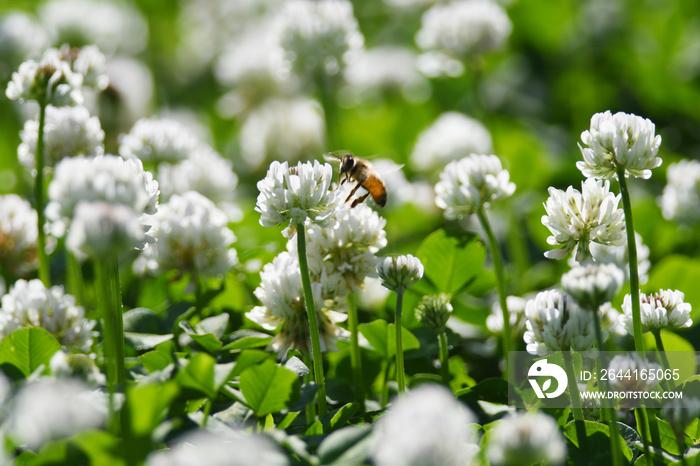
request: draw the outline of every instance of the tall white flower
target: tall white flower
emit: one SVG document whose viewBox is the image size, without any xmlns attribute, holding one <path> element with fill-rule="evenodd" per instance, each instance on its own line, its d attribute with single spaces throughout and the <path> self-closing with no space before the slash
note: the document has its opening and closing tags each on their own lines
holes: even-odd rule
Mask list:
<svg viewBox="0 0 700 466">
<path fill-rule="evenodd" d="M 8 194 L 0 197 L 0 263 L 5 271 L 14 276 L 22 276 L 38 267 L 37 256 L 37 213 L 32 208 L 29 202 L 14 194 Z"/>
<path fill-rule="evenodd" d="M 584 351 L 592 348 L 595 342 L 594 318 L 593 313 L 582 309 L 568 296 L 559 290 L 554 289 L 538 293 L 535 298 L 528 301 L 525 308 L 526 322 L 526 331 L 523 338 L 527 345 L 527 350 L 530 354 L 543 355 L 553 351 Z"/>
<path fill-rule="evenodd" d="M 83 86 L 89 87 L 98 91 L 103 91 L 109 86 L 109 77 L 105 74 L 106 64 L 106 58 L 99 48 L 93 45 L 87 45 L 75 51 L 63 48 L 71 55 L 71 65 L 74 72 L 80 73 L 83 77 Z"/>
<path fill-rule="evenodd" d="M 614 356 L 608 365 L 608 369 L 612 371 L 616 374 L 620 373 L 624 375 L 629 372 L 631 377 L 620 377 L 610 378 L 609 382 L 610 386 L 613 390 L 638 392 L 639 391 L 651 391 L 660 383 L 658 378 L 645 377 L 641 374 L 652 372 L 662 368 L 661 365 L 641 358 L 637 352 L 632 352 L 627 354 Z"/>
<path fill-rule="evenodd" d="M 437 206 L 445 210 L 445 216 L 449 219 L 456 219 L 476 213 L 483 206 L 488 206 L 491 202 L 506 198 L 512 195 L 515 190 L 515 184 L 509 181 L 509 172 L 503 168 L 499 159 L 494 155 L 484 155 L 472 154 L 459 160 L 450 162 L 440 175 L 440 181 L 435 185 L 436 201 Z"/>
<path fill-rule="evenodd" d="M 397 292 L 405 290 L 414 284 L 423 277 L 424 269 L 423 265 L 417 257 L 408 254 L 395 257 L 388 257 L 382 260 L 377 266 L 377 273 L 384 287 Z"/>
<path fill-rule="evenodd" d="M 700 161 L 694 160 L 682 160 L 679 162 L 668 166 L 667 173 L 667 184 L 664 189 L 659 201 L 664 217 L 668 220 L 691 224 L 700 221 Z"/>
<path fill-rule="evenodd" d="M 655 126 L 649 119 L 645 119 L 635 115 L 619 112 L 614 115 L 609 111 L 592 115 L 590 129 L 581 134 L 582 141 L 587 147 L 579 146 L 584 160 L 577 162 L 577 166 L 586 177 L 591 177 L 605 179 L 616 177 L 616 169 L 622 168 L 626 177 L 630 176 L 646 179 L 651 178 L 651 169 L 656 168 L 661 165 L 662 161 L 657 155 L 661 140 L 661 136 L 655 134 Z"/>
<path fill-rule="evenodd" d="M 146 235 L 146 230 L 139 215 L 129 206 L 101 201 L 81 201 L 76 205 L 73 218 L 66 239 L 66 247 L 78 258 L 82 260 L 89 258 L 98 260 L 134 249 L 142 249 L 149 240 Z"/>
<path fill-rule="evenodd" d="M 83 102 L 81 87 L 83 83 L 83 76 L 79 73 L 73 72 L 70 65 L 64 58 L 58 49 L 48 49 L 43 55 L 40 61 L 29 60 L 22 63 L 17 72 L 12 73 L 12 80 L 8 83 L 6 94 L 9 99 L 21 102 L 32 100 L 36 101 L 42 105 L 49 104 L 56 106 L 79 105 Z"/>
<path fill-rule="evenodd" d="M 682 438 L 685 436 L 685 429 L 700 416 L 700 399 L 696 396 L 690 396 L 682 398 L 674 399 L 666 403 L 662 409 L 662 415 L 664 419 L 668 421 L 675 433 Z"/>
<path fill-rule="evenodd" d="M 613 264 L 622 270 L 625 276 L 625 280 L 629 282 L 629 268 L 627 240 L 626 234 L 624 244 L 618 245 L 606 245 L 595 243 L 590 243 L 590 252 L 595 262 L 603 264 Z M 649 259 L 650 251 L 648 247 L 643 244 L 642 237 L 635 231 L 639 280 L 642 285 L 648 281 L 648 273 L 651 267 Z M 575 261 L 572 257 L 570 264 L 572 267 Z"/>
<path fill-rule="evenodd" d="M 44 130 L 44 166 L 53 166 L 65 157 L 80 155 L 101 155 L 104 151 L 103 143 L 105 134 L 97 117 L 91 117 L 87 109 L 81 106 L 71 107 L 58 107 L 48 106 L 46 110 L 46 118 Z M 22 141 L 18 149 L 18 157 L 21 163 L 31 170 L 35 169 L 35 154 L 38 135 L 39 123 L 38 118 L 26 121 L 20 135 Z"/>
<path fill-rule="evenodd" d="M 336 210 L 339 206 L 339 197 L 337 192 L 329 190 L 333 172 L 331 165 L 327 163 L 322 165 L 317 161 L 303 163 L 299 162 L 296 166 L 289 167 L 287 162 L 281 163 L 275 160 L 269 167 L 266 177 L 256 184 L 260 192 L 257 199 L 255 210 L 261 214 L 260 224 L 267 227 L 272 227 L 291 221 L 291 225 L 285 232 L 286 237 L 292 237 L 298 225 L 303 225 L 307 218 L 323 228 L 333 226 L 336 220 L 334 216 Z"/>
<path fill-rule="evenodd" d="M 56 167 L 53 179 L 48 188 L 49 202 L 46 209 L 46 216 L 52 224 L 53 233 L 57 236 L 62 236 L 66 231 L 76 205 L 81 201 L 102 201 L 130 206 L 137 214 L 153 214 L 157 211 L 158 185 L 149 172 L 144 171 L 141 161 L 137 159 L 125 160 L 113 154 L 94 157 L 74 157 L 63 159 Z"/>
<path fill-rule="evenodd" d="M 143 62 L 130 57 L 118 56 L 110 58 L 106 64 L 105 72 L 109 78 L 110 89 L 114 91 L 111 96 L 116 99 L 115 105 L 107 111 L 103 111 L 99 117 L 106 126 L 108 122 L 119 128 L 130 128 L 140 119 L 152 113 L 152 100 L 154 92 L 154 80 L 150 68 Z"/>
<path fill-rule="evenodd" d="M 516 296 L 507 296 L 506 303 L 509 315 L 510 329 L 517 335 L 522 334 L 525 328 L 525 312 L 526 304 L 528 300 L 524 298 Z M 493 304 L 490 315 L 486 319 L 486 326 L 493 334 L 501 334 L 503 331 L 503 313 L 499 302 L 497 301 Z"/>
<path fill-rule="evenodd" d="M 562 259 L 576 248 L 576 260 L 580 262 L 590 256 L 589 243 L 594 242 L 606 245 L 620 246 L 625 243 L 626 233 L 624 215 L 624 210 L 618 207 L 621 196 L 616 196 L 610 192 L 608 180 L 603 181 L 590 178 L 583 182 L 581 192 L 570 186 L 566 192 L 550 187 L 549 192 L 550 196 L 544 205 L 547 215 L 542 216 L 542 223 L 553 233 L 546 241 L 551 245 L 563 245 L 562 248 L 549 251 L 544 254 L 547 258 Z"/>
<path fill-rule="evenodd" d="M 608 264 L 592 264 L 588 264 L 575 267 L 562 276 L 561 283 L 562 287 L 577 303 L 580 306 L 587 310 L 597 311 L 602 304 L 611 301 L 620 289 L 624 279 L 624 274 L 616 265 Z"/>
<path fill-rule="evenodd" d="M 245 317 L 271 331 L 279 328 L 279 332 L 269 345 L 282 357 L 288 349 L 309 350 L 309 330 L 299 265 L 297 259 L 286 251 L 279 254 L 272 263 L 266 264 L 260 274 L 262 284 L 253 292 L 263 305 L 254 307 Z M 335 350 L 337 338 L 347 338 L 349 333 L 335 324 L 347 320 L 347 315 L 324 308 L 321 283 L 315 281 L 312 285 L 312 292 L 319 322 L 320 339 L 322 350 Z"/>
<path fill-rule="evenodd" d="M 449 3 L 435 5 L 425 12 L 421 21 L 421 28 L 416 35 L 416 42 L 423 51 L 436 51 L 450 56 L 457 59 L 468 60 L 479 54 L 502 47 L 511 33 L 512 25 L 504 9 L 497 3 L 491 0 L 455 0 Z"/>
<path fill-rule="evenodd" d="M 0 313 L 0 340 L 16 329 L 31 327 L 43 328 L 53 334 L 62 345 L 77 348 L 83 351 L 89 351 L 92 341 L 92 332 L 95 322 L 85 318 L 83 308 L 76 305 L 75 297 L 65 294 L 62 287 L 56 286 L 47 289 L 39 279 L 29 281 L 19 280 L 11 287 L 9 292 L 2 297 Z"/>
<path fill-rule="evenodd" d="M 224 273 L 232 268 L 237 262 L 237 253 L 230 245 L 236 240 L 233 232 L 227 227 L 228 217 L 215 206 L 213 202 L 196 192 L 191 191 L 180 195 L 173 195 L 168 202 L 161 205 L 157 213 L 150 218 L 153 228 L 152 235 L 157 242 L 146 247 L 134 266 L 138 271 L 155 270 L 165 271 L 175 269 L 184 272 L 194 272 L 203 276 L 213 276 Z"/>
<path fill-rule="evenodd" d="M 156 164 L 160 162 L 176 162 L 184 160 L 199 148 L 202 143 L 194 133 L 181 123 L 175 120 L 163 118 L 152 117 L 137 121 L 129 133 L 120 136 L 119 154 L 126 159 L 138 158 L 143 162 Z"/>
<path fill-rule="evenodd" d="M 479 121 L 457 112 L 445 112 L 434 123 L 419 135 L 411 157 L 411 162 L 415 169 L 422 172 L 428 172 L 451 161 L 459 159 L 468 154 L 487 154 L 492 152 L 492 139 L 490 133 Z"/>
<path fill-rule="evenodd" d="M 26 384 L 11 401 L 7 423 L 7 433 L 17 440 L 18 444 L 24 444 L 36 451 L 47 442 L 69 437 L 84 430 L 101 428 L 106 420 L 107 410 L 106 397 L 101 393 L 92 391 L 84 384 L 74 379 L 52 379 L 44 378 Z"/>
<path fill-rule="evenodd" d="M 642 328 L 644 332 L 654 332 L 664 329 L 676 329 L 689 327 L 693 324 L 690 314 L 692 308 L 691 303 L 684 303 L 684 293 L 680 291 L 667 289 L 669 290 L 661 290 L 657 293 L 648 295 L 640 292 Z M 629 294 L 625 296 L 622 307 L 624 313 L 619 316 L 620 325 L 623 324 L 629 334 L 633 334 L 633 324 L 631 304 L 631 298 Z"/>
<path fill-rule="evenodd" d="M 505 466 L 538 464 L 555 465 L 563 464 L 567 456 L 566 444 L 556 422 L 552 417 L 536 411 L 524 413 L 513 413 L 499 420 L 496 426 L 489 431 L 489 442 L 486 448 L 486 456 L 493 466 Z"/>
<path fill-rule="evenodd" d="M 254 168 L 258 167 L 266 160 L 275 159 L 286 160 L 292 162 L 321 151 L 324 145 L 325 135 L 325 123 L 322 110 L 318 102 L 311 99 L 297 98 L 295 99 L 271 99 L 251 111 L 244 120 L 240 134 L 240 143 L 242 155 L 246 163 Z"/>
<path fill-rule="evenodd" d="M 411 391 L 393 403 L 387 412 L 377 421 L 375 429 L 376 440 L 371 455 L 376 466 L 419 466 L 426 465 L 459 466 L 468 464 L 479 450 L 474 433 L 469 424 L 475 423 L 476 419 L 469 409 L 458 401 L 449 390 L 439 385 L 424 384 Z"/>
<path fill-rule="evenodd" d="M 320 70 L 330 75 L 336 75 L 346 64 L 351 62 L 362 50 L 364 39 L 359 30 L 357 21 L 354 17 L 352 3 L 347 0 L 290 0 L 285 3 L 279 15 L 279 43 L 291 68 L 304 74 Z"/>
</svg>

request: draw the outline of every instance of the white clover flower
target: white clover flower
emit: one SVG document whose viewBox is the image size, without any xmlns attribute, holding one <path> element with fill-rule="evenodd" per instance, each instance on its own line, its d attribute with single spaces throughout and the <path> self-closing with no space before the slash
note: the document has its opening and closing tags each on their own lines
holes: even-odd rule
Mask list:
<svg viewBox="0 0 700 466">
<path fill-rule="evenodd" d="M 353 208 L 345 206 L 337 210 L 335 226 L 325 228 L 312 224 L 307 227 L 307 255 L 312 281 L 324 282 L 320 278 L 325 271 L 327 277 L 337 276 L 338 284 L 333 291 L 341 297 L 359 289 L 367 276 L 375 276 L 378 259 L 375 254 L 387 244 L 385 231 L 386 221 L 364 203 Z M 296 238 L 291 238 L 287 245 L 287 249 L 292 255 L 297 256 Z M 332 297 L 324 293 L 324 298 Z"/>
<path fill-rule="evenodd" d="M 53 179 L 48 188 L 49 202 L 46 209 L 47 218 L 51 223 L 53 233 L 57 236 L 63 236 L 68 226 L 76 205 L 81 201 L 102 201 L 130 206 L 137 214 L 154 214 L 158 207 L 158 184 L 149 172 L 144 171 L 141 161 L 137 159 L 125 160 L 118 156 L 110 155 L 87 157 L 80 156 L 63 159 L 56 167 Z"/>
<path fill-rule="evenodd" d="M 512 332 L 519 335 L 525 330 L 525 308 L 528 300 L 524 298 L 516 296 L 507 296 L 506 300 L 509 316 L 510 327 Z M 493 305 L 490 315 L 486 319 L 486 326 L 493 334 L 501 334 L 503 331 L 503 315 L 500 304 L 497 300 Z"/>
<path fill-rule="evenodd" d="M 262 284 L 253 292 L 263 305 L 254 307 L 245 317 L 270 331 L 281 328 L 269 346 L 282 357 L 289 349 L 310 350 L 309 329 L 298 260 L 286 251 L 279 254 L 272 263 L 266 264 L 260 274 Z M 311 287 L 318 320 L 322 351 L 336 350 L 335 343 L 339 337 L 345 339 L 349 337 L 349 333 L 335 324 L 347 320 L 347 315 L 324 308 L 321 283 L 315 282 Z"/>
<path fill-rule="evenodd" d="M 562 248 L 546 252 L 545 256 L 552 259 L 562 259 L 572 251 L 576 250 L 575 259 L 580 262 L 590 257 L 589 243 L 593 242 L 602 244 L 619 246 L 625 243 L 626 233 L 623 208 L 618 208 L 621 197 L 610 192 L 608 180 L 603 181 L 590 178 L 583 182 L 581 192 L 570 186 L 566 192 L 550 187 L 549 192 L 550 196 L 544 205 L 547 215 L 542 216 L 542 223 L 553 233 L 546 241 L 551 245 L 563 245 Z"/>
<path fill-rule="evenodd" d="M 445 4 L 437 4 L 424 13 L 421 22 L 421 28 L 416 35 L 416 42 L 422 50 L 443 52 L 451 57 L 463 60 L 468 60 L 479 54 L 496 49 L 501 48 L 505 43 L 512 30 L 512 25 L 504 9 L 496 2 L 489 0 L 455 0 Z"/>
<path fill-rule="evenodd" d="M 392 292 L 383 286 L 382 286 L 380 278 L 367 277 L 363 284 L 363 291 L 359 295 L 359 299 L 360 307 L 364 309 L 377 309 L 383 306 L 391 293 Z"/>
<path fill-rule="evenodd" d="M 109 84 L 109 77 L 105 74 L 106 64 L 106 59 L 98 47 L 92 45 L 88 45 L 77 50 L 72 60 L 72 68 L 74 72 L 80 73 L 83 77 L 83 85 L 99 91 L 105 90 Z"/>
<path fill-rule="evenodd" d="M 588 147 L 579 146 L 584 160 L 577 162 L 577 167 L 587 177 L 607 179 L 616 176 L 617 168 L 623 168 L 626 177 L 630 176 L 646 179 L 651 178 L 651 169 L 656 168 L 661 165 L 662 161 L 657 155 L 661 140 L 661 136 L 655 135 L 655 126 L 649 119 L 645 119 L 635 115 L 619 112 L 614 115 L 609 111 L 592 115 L 590 130 L 584 131 L 581 135 L 582 142 Z"/>
<path fill-rule="evenodd" d="M 690 314 L 692 308 L 691 303 L 684 303 L 684 293 L 680 291 L 667 289 L 669 290 L 661 290 L 655 294 L 646 295 L 640 292 L 641 312 L 641 319 L 643 332 L 654 332 L 664 329 L 677 329 L 690 327 L 693 323 Z M 633 334 L 633 325 L 631 295 L 627 294 L 624 299 L 622 306 L 623 313 L 619 317 L 619 321 L 626 329 L 629 334 Z"/>
<path fill-rule="evenodd" d="M 103 122 L 112 121 L 114 125 L 120 128 L 131 128 L 138 120 L 153 112 L 151 107 L 154 91 L 154 80 L 150 69 L 141 61 L 128 57 L 121 56 L 111 58 L 107 61 L 105 72 L 109 78 L 110 88 L 115 92 L 111 95 L 116 96 L 116 105 L 100 115 Z"/>
<path fill-rule="evenodd" d="M 250 112 L 245 119 L 242 125 L 240 135 L 240 145 L 243 158 L 248 165 L 254 168 L 259 167 L 265 160 L 274 159 L 286 160 L 292 162 L 308 156 L 308 154 L 321 152 L 324 146 L 325 136 L 325 122 L 322 109 L 316 100 L 301 98 L 294 99 L 273 99 L 268 101 Z"/>
<path fill-rule="evenodd" d="M 25 444 L 29 448 L 36 451 L 47 442 L 69 437 L 84 430 L 101 428 L 105 422 L 107 414 L 107 399 L 102 393 L 92 391 L 84 384 L 74 379 L 65 379 L 43 378 L 24 385 L 17 395 L 11 400 L 7 426 L 7 433 L 21 444 Z"/>
<path fill-rule="evenodd" d="M 674 399 L 666 403 L 662 409 L 662 415 L 664 419 L 668 421 L 674 431 L 678 435 L 685 436 L 684 430 L 700 416 L 700 398 L 690 396 L 688 397 Z"/>
<path fill-rule="evenodd" d="M 194 132 L 181 123 L 175 120 L 163 118 L 152 117 L 137 121 L 129 133 L 119 136 L 119 154 L 126 159 L 139 158 L 142 162 L 151 163 L 168 162 L 173 163 L 187 159 L 190 155 L 199 149 L 202 143 Z"/>
<path fill-rule="evenodd" d="M 9 72 L 17 67 L 23 60 L 37 55 L 49 45 L 49 38 L 47 32 L 34 18 L 19 10 L 13 11 L 12 10 L 0 17 L 0 76 L 9 76 Z"/>
<path fill-rule="evenodd" d="M 414 9 L 423 7 L 431 5 L 437 2 L 439 0 L 384 0 L 384 4 L 385 3 L 390 6 L 395 8 L 408 9 Z"/>
<path fill-rule="evenodd" d="M 40 19 L 43 25 L 56 36 L 56 43 L 69 43 L 74 46 L 93 44 L 97 45 L 99 49 L 110 55 L 120 52 L 129 55 L 137 54 L 145 48 L 148 38 L 148 26 L 145 19 L 138 9 L 128 4 L 104 0 L 51 0 L 41 4 L 38 11 Z"/>
<path fill-rule="evenodd" d="M 100 371 L 96 364 L 94 354 L 90 355 L 79 353 L 72 353 L 65 350 L 55 352 L 49 363 L 49 368 L 52 376 L 59 378 L 77 378 L 87 383 L 89 387 L 94 388 L 104 387 L 107 384 L 105 375 Z"/>
<path fill-rule="evenodd" d="M 492 152 L 492 141 L 490 133 L 479 121 L 457 112 L 445 112 L 434 123 L 419 135 L 411 157 L 411 164 L 417 170 L 423 172 L 429 172 L 450 162 L 461 158 L 468 154 L 487 154 Z"/>
<path fill-rule="evenodd" d="M 382 286 L 394 291 L 401 292 L 414 284 L 423 277 L 424 269 L 423 265 L 417 257 L 408 254 L 395 257 L 388 257 L 382 260 L 377 266 L 377 274 L 382 282 Z"/>
<path fill-rule="evenodd" d="M 41 105 L 50 104 L 55 106 L 78 105 L 83 104 L 83 96 L 81 90 L 83 82 L 83 75 L 73 72 L 69 63 L 65 61 L 60 51 L 56 49 L 48 49 L 43 55 L 40 61 L 29 60 L 22 63 L 17 72 L 12 73 L 12 79 L 8 84 L 5 95 L 11 100 L 16 100 L 21 103 L 28 100 L 35 100 Z"/>
<path fill-rule="evenodd" d="M 240 216 L 240 210 L 236 204 L 234 191 L 238 183 L 238 178 L 230 161 L 224 158 L 211 148 L 206 145 L 191 153 L 186 160 L 176 164 L 161 163 L 158 167 L 158 172 L 157 176 L 161 194 L 161 201 L 167 201 L 173 194 L 183 194 L 188 191 L 196 191 L 211 200 L 233 220 Z"/>
<path fill-rule="evenodd" d="M 627 354 L 614 356 L 608 365 L 608 369 L 615 374 L 621 373 L 623 376 L 629 371 L 631 377 L 610 377 L 609 382 L 611 389 L 619 391 L 630 391 L 634 392 L 654 390 L 659 382 L 659 378 L 645 377 L 641 375 L 644 372 L 648 373 L 663 368 L 659 364 L 643 359 L 635 351 Z"/>
<path fill-rule="evenodd" d="M 0 262 L 3 270 L 14 276 L 22 276 L 38 268 L 37 253 L 37 213 L 31 206 L 29 202 L 14 194 L 8 194 L 0 197 Z"/>
<path fill-rule="evenodd" d="M 232 433 L 224 436 L 204 430 L 196 430 L 177 438 L 169 450 L 152 452 L 145 461 L 148 466 L 189 466 L 197 464 L 212 466 L 288 466 L 289 462 L 279 449 L 277 445 L 266 436 L 246 433 Z"/>
<path fill-rule="evenodd" d="M 629 268 L 627 239 L 626 234 L 624 244 L 616 245 L 606 245 L 595 243 L 590 243 L 590 252 L 593 259 L 596 263 L 607 264 L 614 264 L 623 271 L 625 277 L 625 281 L 629 281 Z M 643 244 L 641 235 L 635 232 L 637 251 L 638 272 L 640 284 L 645 284 L 648 280 L 648 273 L 651 267 L 649 259 L 650 251 L 648 247 Z M 577 263 L 573 257 L 571 257 L 569 263 L 572 267 Z"/>
<path fill-rule="evenodd" d="M 279 14 L 279 42 L 289 67 L 303 74 L 312 73 L 316 70 L 321 70 L 330 75 L 335 75 L 347 64 L 353 61 L 362 50 L 364 39 L 359 30 L 357 21 L 354 16 L 352 3 L 347 0 L 291 0 L 286 2 Z"/>
<path fill-rule="evenodd" d="M 440 294 L 438 295 L 428 295 L 424 296 L 418 305 L 415 310 L 415 318 L 419 321 L 426 327 L 439 330 L 444 328 L 453 311 L 453 307 L 450 302 L 451 298 L 450 294 Z"/>
<path fill-rule="evenodd" d="M 344 72 L 344 77 L 348 86 L 348 90 L 353 96 L 362 97 L 372 95 L 378 92 L 385 92 L 398 91 L 403 97 L 412 102 L 419 102 L 427 99 L 430 93 L 429 84 L 419 71 L 416 64 L 416 54 L 408 48 L 396 46 L 380 46 L 366 51 L 358 56 L 356 61 L 347 66 Z"/>
<path fill-rule="evenodd" d="M 74 254 L 78 259 L 83 260 L 90 258 L 99 260 L 134 249 L 142 249 L 149 240 L 146 236 L 146 229 L 143 224 L 143 219 L 130 206 L 99 201 L 81 201 L 76 205 L 72 221 L 66 239 L 66 248 Z"/>
<path fill-rule="evenodd" d="M 85 318 L 83 308 L 76 305 L 75 297 L 64 293 L 62 286 L 55 286 L 47 289 L 40 280 L 36 279 L 30 281 L 18 280 L 1 299 L 0 320 L 0 340 L 19 328 L 35 327 L 43 328 L 52 334 L 64 346 L 77 348 L 83 351 L 89 351 L 92 341 L 92 332 L 95 322 Z"/>
<path fill-rule="evenodd" d="M 297 225 L 303 225 L 307 218 L 321 227 L 331 227 L 336 221 L 334 214 L 339 206 L 339 197 L 337 191 L 329 191 L 333 173 L 331 165 L 327 163 L 322 165 L 317 161 L 303 163 L 299 162 L 296 166 L 289 167 L 287 162 L 282 163 L 275 161 L 269 167 L 266 177 L 256 184 L 260 192 L 257 199 L 255 210 L 261 214 L 260 224 L 266 227 L 272 227 L 291 221 L 291 226 L 283 233 L 290 238 L 295 233 Z"/>
<path fill-rule="evenodd" d="M 567 448 L 563 436 L 559 430 L 556 422 L 552 417 L 542 413 L 536 411 L 524 413 L 513 413 L 499 420 L 496 426 L 489 431 L 489 442 L 486 448 L 486 457 L 493 466 L 542 464 L 551 465 L 559 465 L 565 462 L 567 455 Z"/>
<path fill-rule="evenodd" d="M 679 162 L 668 166 L 667 173 L 667 185 L 663 188 L 663 193 L 659 200 L 663 215 L 667 219 L 673 221 L 690 224 L 700 221 L 700 162 L 696 160 L 682 160 Z"/>
<path fill-rule="evenodd" d="M 212 201 L 198 193 L 190 191 L 180 195 L 173 195 L 168 202 L 161 205 L 157 213 L 150 218 L 153 230 L 151 234 L 157 241 L 145 248 L 143 252 L 134 265 L 136 271 L 156 270 L 165 271 L 174 269 L 182 271 L 194 272 L 202 276 L 213 276 L 225 273 L 237 263 L 237 252 L 230 246 L 236 239 L 232 231 L 227 227 L 228 218 Z"/>
<path fill-rule="evenodd" d="M 484 206 L 488 206 L 491 202 L 506 198 L 512 195 L 515 190 L 515 184 L 509 181 L 509 172 L 503 168 L 497 156 L 472 154 L 459 160 L 450 162 L 440 175 L 440 180 L 435 187 L 436 198 L 435 202 L 437 206 L 445 210 L 445 217 L 449 219 L 457 219 L 475 213 Z"/>
<path fill-rule="evenodd" d="M 105 134 L 97 117 L 91 117 L 87 109 L 81 106 L 71 107 L 59 107 L 47 106 L 46 111 L 46 117 L 44 129 L 44 166 L 53 166 L 59 161 L 66 157 L 80 155 L 101 155 L 104 151 L 103 143 Z M 30 170 L 35 170 L 35 154 L 38 135 L 39 123 L 38 118 L 26 121 L 20 135 L 22 142 L 18 148 L 18 157 L 21 163 Z"/>
<path fill-rule="evenodd" d="M 470 425 L 476 422 L 476 418 L 467 407 L 460 403 L 449 390 L 440 385 L 424 384 L 411 391 L 393 403 L 388 410 L 377 422 L 375 428 L 376 439 L 371 455 L 376 466 L 421 466 L 426 465 L 459 466 L 469 464 L 478 451 L 474 432 Z"/>
<path fill-rule="evenodd" d="M 543 355 L 553 351 L 583 351 L 593 348 L 595 341 L 594 316 L 592 312 L 581 309 L 571 298 L 561 291 L 554 289 L 538 293 L 535 298 L 528 301 L 525 308 L 526 324 L 526 331 L 523 338 L 527 345 L 527 351 L 534 355 Z"/>
<path fill-rule="evenodd" d="M 593 264 L 587 263 L 587 264 L 572 268 L 571 270 L 562 276 L 561 281 L 562 288 L 576 301 L 578 305 L 587 310 L 597 311 L 602 304 L 611 301 L 620 289 L 624 280 L 624 274 L 615 264 Z"/>
</svg>

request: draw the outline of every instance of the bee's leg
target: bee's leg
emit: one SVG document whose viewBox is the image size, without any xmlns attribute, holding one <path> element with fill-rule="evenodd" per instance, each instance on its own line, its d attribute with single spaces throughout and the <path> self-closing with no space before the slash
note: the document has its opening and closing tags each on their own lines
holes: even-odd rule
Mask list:
<svg viewBox="0 0 700 466">
<path fill-rule="evenodd" d="M 353 188 L 348 196 L 345 201 L 346 202 L 348 202 L 351 198 L 357 191 L 362 184 L 366 179 L 366 178 L 359 181 L 358 181 L 354 188 Z"/>
<path fill-rule="evenodd" d="M 351 206 L 351 208 L 353 208 L 359 204 L 360 204 L 366 200 L 370 193 L 369 192 L 361 196 L 354 200 Z"/>
</svg>

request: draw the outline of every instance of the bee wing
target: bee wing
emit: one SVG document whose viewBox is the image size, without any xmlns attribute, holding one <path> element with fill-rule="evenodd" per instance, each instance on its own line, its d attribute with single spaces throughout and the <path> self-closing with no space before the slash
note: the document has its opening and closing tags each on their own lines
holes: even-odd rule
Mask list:
<svg viewBox="0 0 700 466">
<path fill-rule="evenodd" d="M 377 159 L 372 162 L 372 167 L 377 174 L 382 178 L 391 177 L 391 175 L 401 170 L 406 165 L 402 164 L 398 164 L 390 159 Z"/>
<path fill-rule="evenodd" d="M 342 159 L 345 155 L 349 154 L 353 153 L 352 152 L 345 150 L 337 150 L 339 151 L 335 151 L 324 153 L 323 155 L 324 159 L 330 162 L 337 162 Z"/>
</svg>

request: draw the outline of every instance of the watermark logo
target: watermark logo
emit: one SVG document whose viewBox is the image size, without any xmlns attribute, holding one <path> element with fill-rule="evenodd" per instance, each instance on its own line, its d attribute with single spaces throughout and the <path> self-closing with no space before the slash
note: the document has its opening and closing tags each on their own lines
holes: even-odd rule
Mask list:
<svg viewBox="0 0 700 466">
<path fill-rule="evenodd" d="M 565 390 L 567 386 L 567 377 L 565 371 L 557 364 L 548 363 L 546 358 L 533 363 L 528 372 L 528 380 L 534 390 L 537 397 L 541 399 L 545 398 L 555 398 L 561 395 Z M 552 379 L 555 379 L 557 383 L 556 390 L 548 392 L 552 385 Z M 536 378 L 547 377 L 541 388 Z"/>
</svg>

